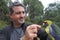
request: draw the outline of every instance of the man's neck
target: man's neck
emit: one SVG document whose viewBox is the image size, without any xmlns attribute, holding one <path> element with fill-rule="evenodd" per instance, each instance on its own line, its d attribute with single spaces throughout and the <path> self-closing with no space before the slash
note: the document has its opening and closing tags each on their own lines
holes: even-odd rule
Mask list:
<svg viewBox="0 0 60 40">
<path fill-rule="evenodd" d="M 14 22 L 13 24 L 15 28 L 20 28 L 22 24 L 18 23 L 16 23 Z"/>
</svg>

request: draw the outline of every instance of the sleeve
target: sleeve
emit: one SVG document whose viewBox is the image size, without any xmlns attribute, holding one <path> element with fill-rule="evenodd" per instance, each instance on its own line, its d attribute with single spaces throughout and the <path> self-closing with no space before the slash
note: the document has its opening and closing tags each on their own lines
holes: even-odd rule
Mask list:
<svg viewBox="0 0 60 40">
<path fill-rule="evenodd" d="M 0 30 L 0 40 L 6 40 L 5 34 Z"/>
<path fill-rule="evenodd" d="M 8 37 L 8 32 L 6 31 L 10 31 L 6 29 L 8 28 L 6 27 L 0 30 L 0 40 L 7 40 L 8 39 L 7 35 Z"/>
<path fill-rule="evenodd" d="M 43 27 L 42 29 L 41 27 L 40 31 L 39 29 L 37 34 L 40 39 L 41 40 L 47 40 L 47 37 L 48 35 Z"/>
</svg>

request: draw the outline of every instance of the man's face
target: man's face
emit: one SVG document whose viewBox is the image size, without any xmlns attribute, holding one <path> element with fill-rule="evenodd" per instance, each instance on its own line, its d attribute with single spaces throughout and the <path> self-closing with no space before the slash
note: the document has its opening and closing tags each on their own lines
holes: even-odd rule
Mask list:
<svg viewBox="0 0 60 40">
<path fill-rule="evenodd" d="M 23 23 L 25 22 L 25 11 L 24 7 L 20 6 L 16 6 L 13 8 L 13 12 L 14 11 L 12 15 L 10 15 L 10 19 L 11 18 L 13 22 L 22 24 Z"/>
</svg>

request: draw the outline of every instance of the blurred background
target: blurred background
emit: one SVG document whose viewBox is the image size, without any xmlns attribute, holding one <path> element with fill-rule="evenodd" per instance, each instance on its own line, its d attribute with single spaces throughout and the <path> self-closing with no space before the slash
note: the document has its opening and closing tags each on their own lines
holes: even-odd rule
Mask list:
<svg viewBox="0 0 60 40">
<path fill-rule="evenodd" d="M 10 23 L 10 20 L 7 14 L 8 14 L 8 10 L 10 10 L 8 8 L 11 3 L 14 2 L 20 2 L 20 3 L 25 5 L 26 9 L 26 22 L 29 23 L 35 23 L 39 24 L 45 20 L 48 20 L 46 19 L 53 21 L 51 22 L 55 22 L 60 28 L 60 0 L 0 0 L 0 29 L 1 29 L 6 25 Z"/>
</svg>

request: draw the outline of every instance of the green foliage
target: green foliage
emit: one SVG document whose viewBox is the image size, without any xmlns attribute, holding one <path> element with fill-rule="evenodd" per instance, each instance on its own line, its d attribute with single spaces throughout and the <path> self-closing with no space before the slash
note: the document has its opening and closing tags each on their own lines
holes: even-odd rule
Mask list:
<svg viewBox="0 0 60 40">
<path fill-rule="evenodd" d="M 0 0 L 0 29 L 4 28 L 2 27 L 8 24 L 10 20 L 7 14 L 8 12 L 8 6 L 10 2 L 11 4 L 11 0 Z"/>
<path fill-rule="evenodd" d="M 8 12 L 8 7 L 6 2 L 4 1 L 6 0 L 0 0 L 0 20 L 5 20 L 6 19 L 6 15 Z"/>
<path fill-rule="evenodd" d="M 0 0 L 0 20 L 6 21 L 9 20 L 7 15 L 8 11 L 8 6 L 10 2 L 11 4 L 11 0 Z"/>
<path fill-rule="evenodd" d="M 38 0 L 24 0 L 24 2 L 23 2 L 26 7 L 27 11 L 28 14 L 29 12 L 29 17 L 32 23 L 38 23 L 40 20 L 41 16 L 43 13 L 43 7 L 42 3 Z M 38 20 L 39 21 L 36 20 L 37 18 Z"/>
<path fill-rule="evenodd" d="M 51 4 L 50 4 L 48 8 L 45 9 L 45 14 L 44 18 L 47 19 L 51 20 L 55 22 L 57 22 L 57 23 L 60 27 L 59 23 L 60 25 L 60 3 L 53 3 Z"/>
<path fill-rule="evenodd" d="M 5 0 L 0 0 L 0 18 L 1 20 L 5 20 L 5 16 L 8 11 L 8 8 L 6 3 Z"/>
<path fill-rule="evenodd" d="M 26 16 L 26 22 L 29 23 L 31 22 L 29 16 Z"/>
<path fill-rule="evenodd" d="M 7 22 L 5 21 L 0 20 L 0 31 L 6 24 L 7 26 Z"/>
</svg>

